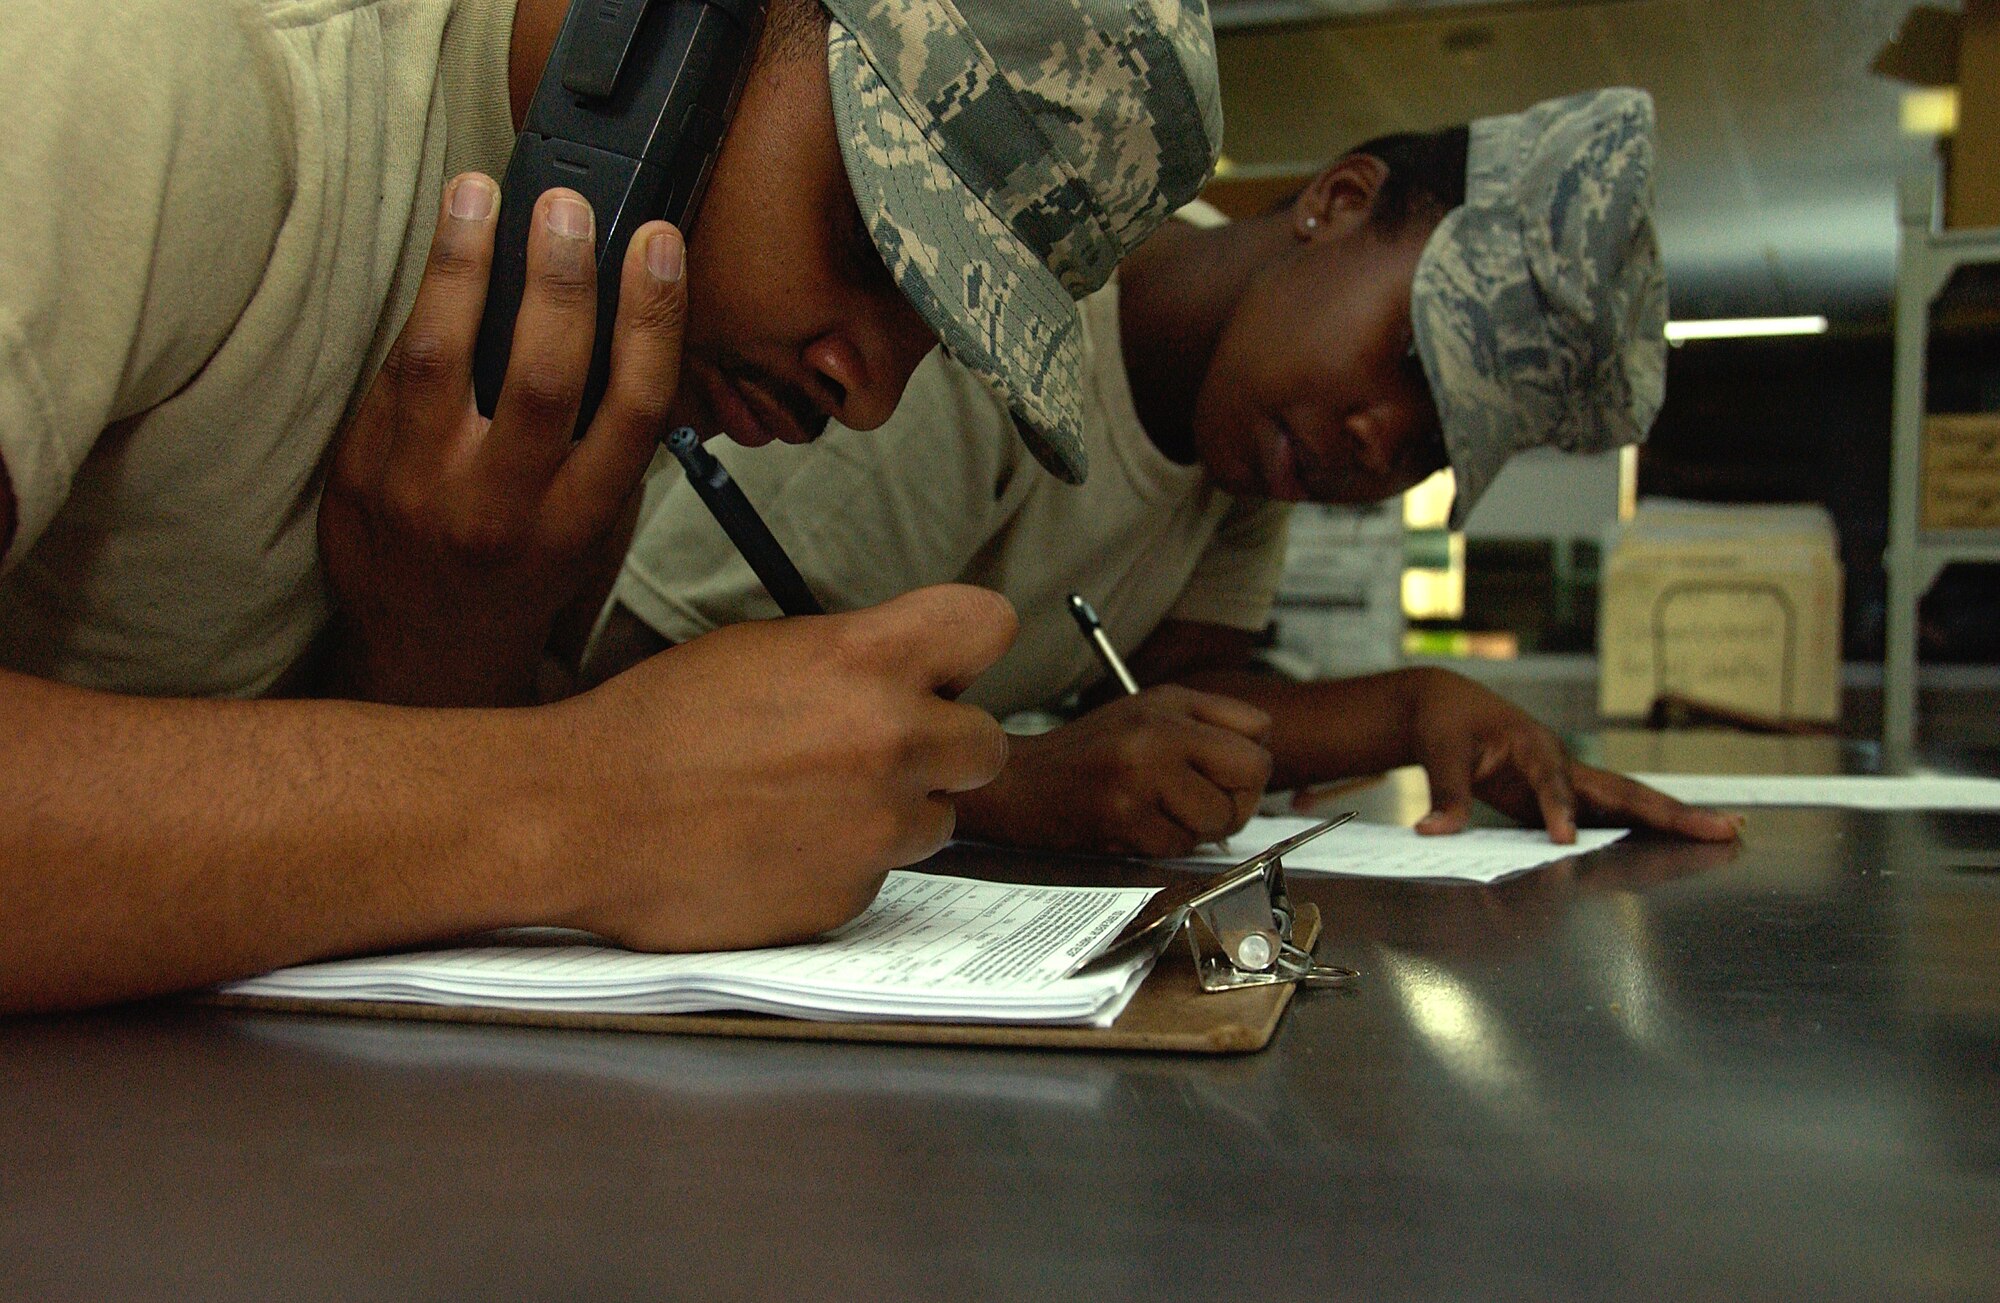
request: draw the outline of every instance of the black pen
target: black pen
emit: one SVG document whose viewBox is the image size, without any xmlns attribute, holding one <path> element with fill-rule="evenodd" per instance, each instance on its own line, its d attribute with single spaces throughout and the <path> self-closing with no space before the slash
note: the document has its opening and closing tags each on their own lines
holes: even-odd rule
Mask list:
<svg viewBox="0 0 2000 1303">
<path fill-rule="evenodd" d="M 665 446 L 681 463 L 694 489 L 785 615 L 792 616 L 825 614 L 824 609 L 758 513 L 719 461 L 703 447 L 697 431 L 684 425 L 667 434 Z"/>
<path fill-rule="evenodd" d="M 1137 695 L 1141 689 L 1108 638 L 1092 605 L 1078 593 L 1070 593 L 1067 598 L 1070 611 L 1078 626 L 1097 654 L 1128 695 Z"/>
</svg>

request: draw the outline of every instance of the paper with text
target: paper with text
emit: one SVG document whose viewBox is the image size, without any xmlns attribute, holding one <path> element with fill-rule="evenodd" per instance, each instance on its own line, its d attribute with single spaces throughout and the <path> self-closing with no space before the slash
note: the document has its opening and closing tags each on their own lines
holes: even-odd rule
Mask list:
<svg viewBox="0 0 2000 1303">
<path fill-rule="evenodd" d="M 1284 856 L 1287 873 L 1323 873 L 1362 877 L 1427 880 L 1456 880 L 1486 883 L 1611 844 L 1627 834 L 1625 829 L 1580 829 L 1575 845 L 1557 845 L 1540 829 L 1473 828 L 1451 835 L 1421 836 L 1409 828 L 1352 822 L 1343 825 Z M 1205 852 L 1192 858 L 1202 863 L 1236 863 L 1274 843 L 1314 825 L 1316 819 L 1287 816 L 1257 816 L 1227 843 L 1226 850 Z"/>
<path fill-rule="evenodd" d="M 1083 978 L 1069 975 L 1122 930 L 1155 889 L 1017 885 L 900 871 L 890 873 L 878 897 L 861 916 L 822 938 L 800 945 L 731 952 L 648 954 L 611 947 L 586 934 L 550 929 L 500 934 L 465 946 L 303 965 L 228 985 L 226 993 L 304 998 L 403 1001 L 572 1012 L 666 1013 L 743 1010 L 830 1020 L 1022 1021 L 1108 1025 L 1136 990 L 1148 964 L 1127 965 Z"/>
<path fill-rule="evenodd" d="M 2000 780 L 1966 776 L 1932 775 L 1884 776 L 1854 775 L 1823 776 L 1771 775 L 1657 774 L 1632 774 L 1633 778 L 1688 803 L 1724 807 L 1764 805 L 1816 806 L 1879 810 L 2000 810 Z"/>
</svg>

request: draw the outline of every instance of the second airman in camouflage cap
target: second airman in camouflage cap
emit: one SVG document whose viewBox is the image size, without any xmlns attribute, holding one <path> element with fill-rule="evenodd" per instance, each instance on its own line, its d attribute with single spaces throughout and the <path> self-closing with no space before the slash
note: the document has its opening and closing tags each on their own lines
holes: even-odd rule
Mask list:
<svg viewBox="0 0 2000 1303">
<path fill-rule="evenodd" d="M 1122 258 L 1206 183 L 1221 141 L 1221 113 L 1209 17 L 1200 0 L 826 0 L 833 15 L 828 50 L 834 109 L 847 171 L 869 231 L 896 281 L 953 356 L 1007 399 L 1023 437 L 1044 465 L 1063 478 L 1079 482 L 1088 470 L 1080 436 L 1081 340 L 1075 299 L 1103 285 Z"/>
<path fill-rule="evenodd" d="M 1415 343 L 1436 405 L 1457 490 L 1450 525 L 1461 529 L 1478 499 L 1514 453 L 1545 444 L 1584 454 L 1643 441 L 1663 401 L 1665 365 L 1666 289 L 1653 222 L 1654 110 L 1643 90 L 1607 89 L 1543 103 L 1521 113 L 1471 123 L 1465 203 L 1447 214 L 1430 237 L 1417 267 L 1411 298 Z"/>
</svg>

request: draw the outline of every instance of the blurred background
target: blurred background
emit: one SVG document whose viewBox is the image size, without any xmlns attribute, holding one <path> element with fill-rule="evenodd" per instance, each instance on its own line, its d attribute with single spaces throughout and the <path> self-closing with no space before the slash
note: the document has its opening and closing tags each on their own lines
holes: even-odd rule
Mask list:
<svg viewBox="0 0 2000 1303">
<path fill-rule="evenodd" d="M 1768 722 L 1867 736 L 1880 730 L 1898 296 L 1899 184 L 1937 197 L 1939 231 L 2000 232 L 2000 0 L 1934 5 L 1897 0 L 1214 0 L 1226 113 L 1225 160 L 1207 198 L 1232 214 L 1261 210 L 1346 148 L 1383 132 L 1441 127 L 1596 86 L 1625 84 L 1650 90 L 1660 115 L 1659 224 L 1674 320 L 1692 335 L 1670 353 L 1667 402 L 1648 444 L 1628 457 L 1516 459 L 1459 537 L 1441 530 L 1450 485 L 1422 485 L 1400 507 L 1370 512 L 1311 509 L 1300 523 L 1275 636 L 1283 655 L 1326 673 L 1441 657 L 1522 699 L 1547 684 L 1542 713 L 1574 729 L 1691 700 Z M 1994 490 L 1950 520 L 1930 515 L 1923 528 L 1959 525 L 1982 546 L 1956 551 L 1920 606 L 1916 626 L 1927 720 L 1964 707 L 1931 695 L 2000 689 L 2000 566 L 1977 559 L 2000 526 L 2000 427 L 1973 426 L 1980 440 L 1955 486 Z M 1970 266 L 1903 312 L 1929 312 L 1922 374 L 1930 412 L 1968 414 L 2000 409 L 2000 286 L 1995 267 Z M 1781 536 L 1792 575 L 1671 611 L 1658 605 L 1665 546 L 1684 568 L 1702 547 L 1754 568 Z M 1772 654 L 1762 687 L 1748 649 L 1732 665 L 1700 664 L 1669 644 L 1694 630 L 1765 628 L 1801 644 Z M 1648 516 L 1656 498 L 1711 504 L 1815 504 L 1818 513 Z M 1614 702 L 1609 680 L 1627 669 L 1654 679 Z M 1977 705 L 1965 725 L 2000 736 L 1994 711 Z M 1654 643 L 1637 661 L 1605 642 L 1629 636 Z M 1828 678 L 1832 707 L 1814 707 L 1806 683 Z"/>
</svg>

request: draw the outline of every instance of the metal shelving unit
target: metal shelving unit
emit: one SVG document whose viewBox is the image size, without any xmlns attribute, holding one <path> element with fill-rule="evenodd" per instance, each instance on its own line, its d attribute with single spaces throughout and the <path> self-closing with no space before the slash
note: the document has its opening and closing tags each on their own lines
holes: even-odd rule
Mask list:
<svg viewBox="0 0 2000 1303">
<path fill-rule="evenodd" d="M 1922 433 L 1926 412 L 1926 361 L 1933 304 L 1960 267 L 2000 261 L 2000 228 L 1944 231 L 1937 228 L 1936 177 L 1905 178 L 1899 192 L 1900 233 L 1895 314 L 1895 344 L 1888 544 L 1884 559 L 1887 581 L 1883 694 L 1883 771 L 1901 774 L 1910 768 L 1915 734 L 1918 604 L 1946 564 L 1956 561 L 2000 561 L 2000 530 L 1924 529 L 1921 524 Z"/>
</svg>

